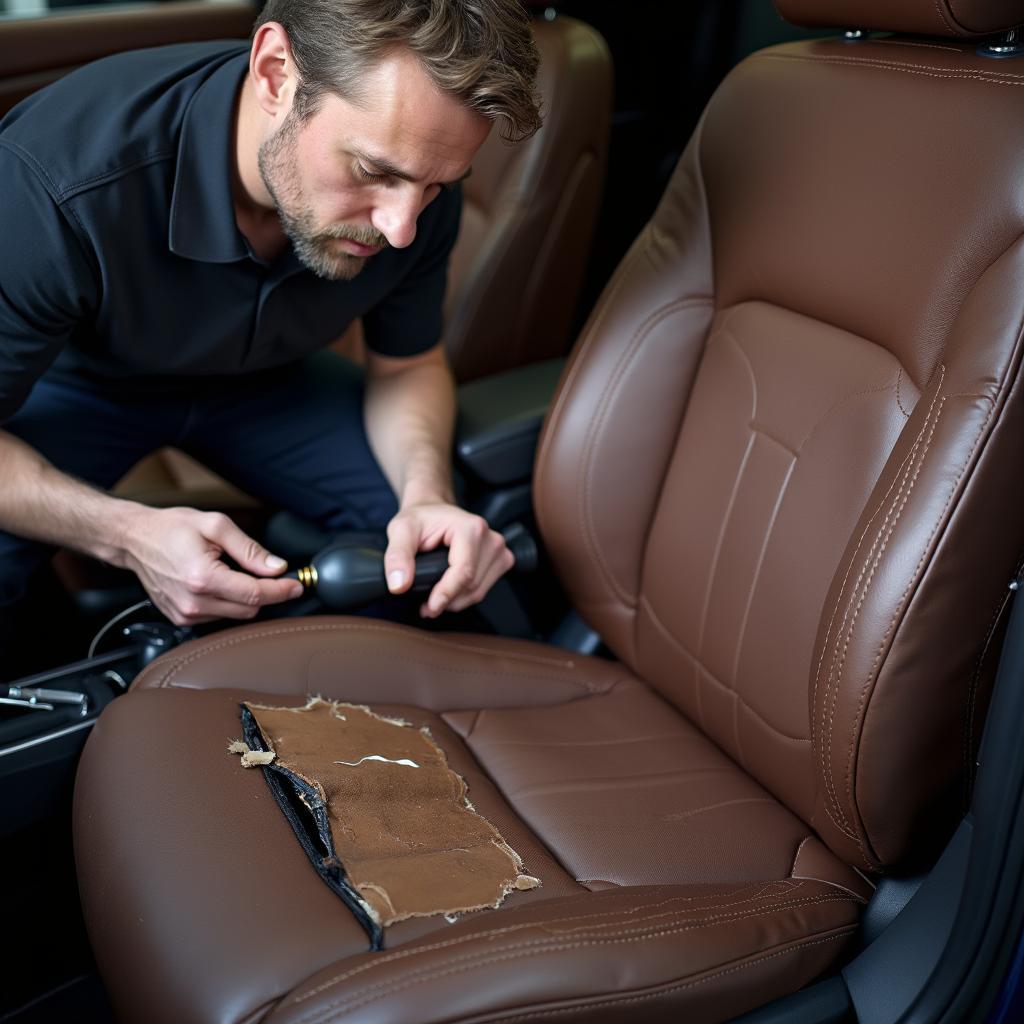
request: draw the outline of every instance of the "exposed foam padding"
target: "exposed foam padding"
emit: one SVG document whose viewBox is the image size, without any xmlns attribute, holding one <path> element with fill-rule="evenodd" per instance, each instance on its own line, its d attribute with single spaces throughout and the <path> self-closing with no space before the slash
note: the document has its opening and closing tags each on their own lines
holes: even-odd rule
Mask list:
<svg viewBox="0 0 1024 1024">
<path fill-rule="evenodd" d="M 242 705 L 247 744 L 274 753 L 274 761 L 264 768 L 268 781 L 285 779 L 310 815 L 303 835 L 296 815 L 281 803 L 313 864 L 334 887 L 350 905 L 353 895 L 377 929 L 412 916 L 447 914 L 497 907 L 512 890 L 534 888 L 539 881 L 522 873 L 522 860 L 504 841 L 498 831 L 469 805 L 466 782 L 448 766 L 444 753 L 425 730 L 376 714 L 367 707 L 312 698 L 304 707 L 271 707 L 247 702 Z"/>
</svg>

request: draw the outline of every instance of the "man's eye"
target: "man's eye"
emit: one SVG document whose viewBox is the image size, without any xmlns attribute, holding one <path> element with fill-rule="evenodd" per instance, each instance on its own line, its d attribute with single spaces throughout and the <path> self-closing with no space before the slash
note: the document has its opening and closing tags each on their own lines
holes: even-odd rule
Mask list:
<svg viewBox="0 0 1024 1024">
<path fill-rule="evenodd" d="M 368 182 L 380 182 L 386 180 L 389 176 L 386 174 L 376 174 L 369 171 L 357 162 L 354 166 L 357 177 Z"/>
</svg>

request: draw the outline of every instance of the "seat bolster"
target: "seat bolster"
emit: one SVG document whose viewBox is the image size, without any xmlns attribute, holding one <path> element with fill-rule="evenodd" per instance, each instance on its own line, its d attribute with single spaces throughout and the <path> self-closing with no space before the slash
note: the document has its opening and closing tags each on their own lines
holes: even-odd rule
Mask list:
<svg viewBox="0 0 1024 1024">
<path fill-rule="evenodd" d="M 574 607 L 626 664 L 634 664 L 635 622 L 646 539 L 714 315 L 711 232 L 701 164 L 701 128 L 696 129 L 652 220 L 644 229 L 607 286 L 573 352 L 548 415 L 535 465 L 534 497 L 537 520 L 547 548 Z M 623 497 L 628 497 L 629 515 L 623 515 Z"/>
<path fill-rule="evenodd" d="M 317 973 L 279 1004 L 266 1020 L 275 1024 L 317 1024 L 357 1020 L 362 1024 L 402 1024 L 406 1022 L 558 1020 L 574 1010 L 586 1010 L 587 1021 L 720 1021 L 801 987 L 833 964 L 854 931 L 863 900 L 824 882 L 789 879 L 758 884 L 630 887 L 546 901 L 482 918 L 473 916 L 436 935 L 385 952 L 349 958 Z"/>
<path fill-rule="evenodd" d="M 185 644 L 153 662 L 135 681 L 132 688 L 240 689 L 282 695 L 316 694 L 346 701 L 412 705 L 435 711 L 557 704 L 607 691 L 632 676 L 622 665 L 568 653 L 544 645 L 514 639 L 450 633 L 438 634 L 374 619 L 338 616 L 313 617 L 271 621 L 232 629 Z"/>
</svg>

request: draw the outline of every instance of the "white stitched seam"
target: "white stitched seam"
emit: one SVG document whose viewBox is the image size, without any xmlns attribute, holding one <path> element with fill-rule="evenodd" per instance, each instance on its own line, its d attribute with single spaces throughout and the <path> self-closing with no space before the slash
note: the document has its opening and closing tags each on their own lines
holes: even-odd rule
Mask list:
<svg viewBox="0 0 1024 1024">
<path fill-rule="evenodd" d="M 340 1009 L 342 1013 L 352 1012 L 386 995 L 449 975 L 503 961 L 585 947 L 627 944 L 642 941 L 649 941 L 708 927 L 705 922 L 694 924 L 668 927 L 655 931 L 636 929 L 614 937 L 600 938 L 580 938 L 572 942 L 552 942 L 549 938 L 537 940 L 503 950 L 476 950 L 438 965 L 429 965 L 407 972 L 404 976 L 407 980 L 403 985 L 395 985 L 393 980 L 384 980 L 313 1010 L 310 1014 L 297 1018 L 295 1024 L 313 1024 L 325 1019 L 320 1015 Z M 769 916 L 778 912 L 829 903 L 863 904 L 862 899 L 835 895 L 798 900 L 767 908 L 762 912 L 722 915 L 713 920 L 719 922 L 746 920 Z"/>
<path fill-rule="evenodd" d="M 790 895 L 803 886 L 803 881 L 793 886 L 786 880 L 777 880 L 767 883 L 757 883 L 732 890 L 691 896 L 673 896 L 648 905 L 628 910 L 623 909 L 592 914 L 579 914 L 543 922 L 532 921 L 474 933 L 412 949 L 401 949 L 372 960 L 325 981 L 313 989 L 295 998 L 294 1003 L 303 1002 L 356 975 L 393 962 L 478 940 L 487 940 L 540 926 L 547 927 L 581 921 L 589 923 L 625 916 L 640 911 L 645 913 L 675 903 L 688 903 L 728 896 L 737 896 L 754 888 L 754 894 L 745 899 L 701 909 L 718 909 L 782 895 L 777 891 L 780 886 Z M 644 917 L 621 923 L 631 924 L 648 920 Z M 656 918 L 665 915 L 652 915 Z"/>
</svg>

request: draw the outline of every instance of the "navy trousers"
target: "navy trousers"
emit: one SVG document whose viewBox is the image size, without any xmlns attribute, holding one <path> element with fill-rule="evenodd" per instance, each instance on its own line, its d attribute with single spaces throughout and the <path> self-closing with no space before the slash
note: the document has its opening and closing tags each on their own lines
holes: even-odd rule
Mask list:
<svg viewBox="0 0 1024 1024">
<path fill-rule="evenodd" d="M 396 499 L 371 452 L 362 423 L 362 374 L 356 367 L 332 353 L 320 353 L 287 368 L 202 384 L 187 396 L 127 394 L 123 388 L 43 379 L 37 383 L 23 407 L 2 428 L 28 443 L 62 471 L 107 490 L 141 458 L 167 444 L 179 448 L 269 506 L 288 510 L 329 530 L 382 528 L 397 511 Z M 49 547 L 0 531 L 0 621 L 22 599 L 27 579 L 52 552 Z"/>
</svg>

